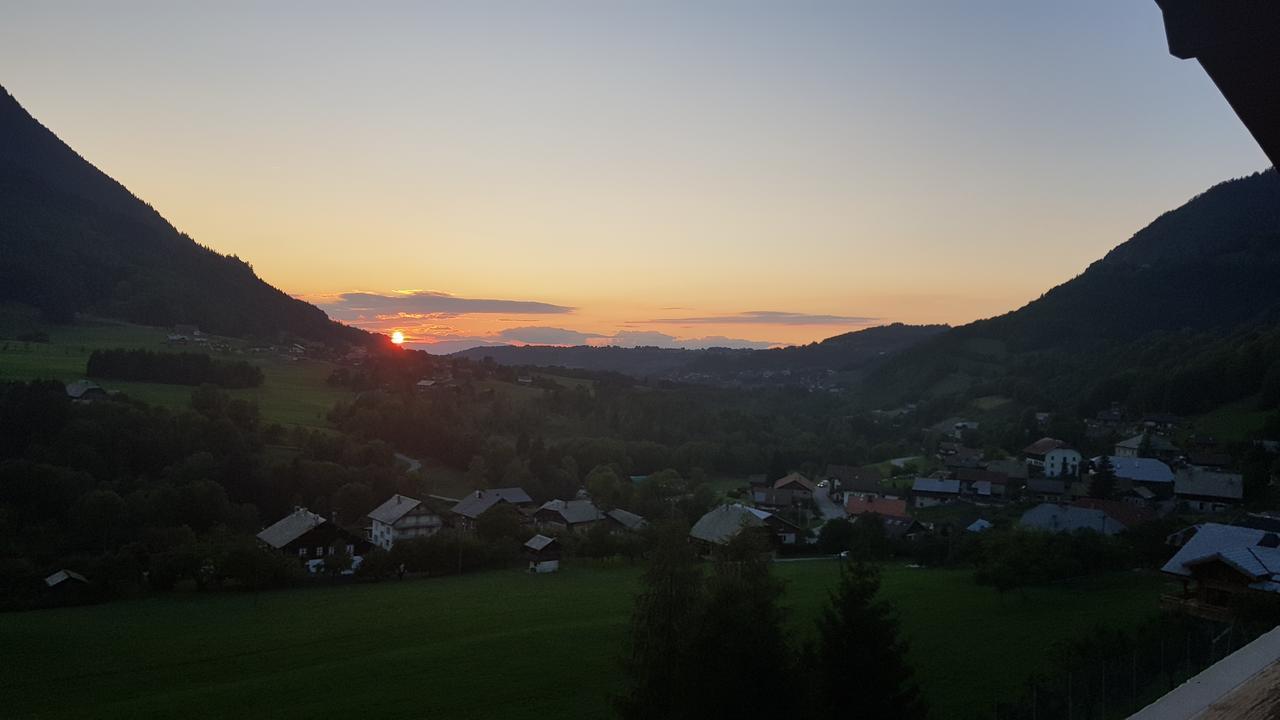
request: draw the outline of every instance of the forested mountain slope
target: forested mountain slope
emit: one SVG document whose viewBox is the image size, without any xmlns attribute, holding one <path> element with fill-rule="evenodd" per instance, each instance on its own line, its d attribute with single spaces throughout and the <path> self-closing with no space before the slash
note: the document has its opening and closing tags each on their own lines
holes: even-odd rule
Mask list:
<svg viewBox="0 0 1280 720">
<path fill-rule="evenodd" d="M 1001 393 L 1040 403 L 1089 406 L 1116 401 L 1151 411 L 1195 412 L 1262 391 L 1280 393 L 1280 196 L 1280 179 L 1274 169 L 1220 184 L 1155 220 L 1079 275 L 1018 310 L 962 326 L 907 351 L 871 376 L 865 389 L 877 401 L 888 403 L 940 394 Z"/>
<path fill-rule="evenodd" d="M 65 320 L 80 311 L 152 325 L 193 324 L 217 334 L 264 337 L 293 336 L 335 344 L 365 342 L 366 333 L 331 321 L 318 308 L 293 298 L 262 281 L 245 261 L 205 248 L 177 230 L 147 204 L 85 160 L 26 112 L 10 94 L 0 88 L 0 259 L 0 300 L 35 305 L 51 320 Z"/>
</svg>

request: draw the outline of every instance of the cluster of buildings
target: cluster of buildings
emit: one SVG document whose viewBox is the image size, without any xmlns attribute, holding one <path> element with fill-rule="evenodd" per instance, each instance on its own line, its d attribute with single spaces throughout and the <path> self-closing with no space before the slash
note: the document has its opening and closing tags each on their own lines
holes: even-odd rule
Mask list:
<svg viewBox="0 0 1280 720">
<path fill-rule="evenodd" d="M 617 533 L 641 531 L 647 524 L 644 518 L 622 509 L 601 510 L 589 498 L 581 497 L 571 500 L 551 500 L 538 506 L 521 487 L 480 489 L 459 499 L 431 496 L 423 500 L 400 494 L 393 495 L 367 515 L 369 524 L 362 533 L 342 527 L 339 523 L 300 507 L 259 533 L 258 539 L 276 551 L 299 559 L 312 573 L 322 569 L 326 558 L 342 553 L 353 558 L 352 572 L 359 567 L 363 554 L 375 548 L 390 551 L 398 541 L 432 536 L 447 527 L 473 533 L 485 514 L 503 505 L 517 509 L 523 524 L 534 534 L 524 546 L 531 570 L 542 572 L 558 569 L 560 548 L 554 536 L 565 533 L 582 533 L 602 523 Z"/>
</svg>

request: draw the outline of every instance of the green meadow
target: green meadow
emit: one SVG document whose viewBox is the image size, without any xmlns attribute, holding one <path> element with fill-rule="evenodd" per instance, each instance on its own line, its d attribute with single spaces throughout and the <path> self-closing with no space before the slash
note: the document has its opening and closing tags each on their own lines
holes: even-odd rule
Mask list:
<svg viewBox="0 0 1280 720">
<path fill-rule="evenodd" d="M 197 346 L 168 346 L 164 342 L 169 330 L 102 320 L 80 322 L 76 324 L 43 326 L 38 329 L 48 334 L 49 342 L 25 342 L 18 340 L 0 340 L 0 380 L 54 379 L 69 382 L 83 378 L 88 355 L 95 349 L 136 348 L 177 352 L 209 352 Z M 261 387 L 229 391 L 232 395 L 256 401 L 265 421 L 308 427 L 326 427 L 325 416 L 335 403 L 351 395 L 348 391 L 330 386 L 325 382 L 334 367 L 328 362 L 268 355 L 210 353 L 217 357 L 247 361 L 260 366 L 266 379 Z M 103 380 L 99 383 L 109 391 L 119 391 L 149 403 L 174 408 L 187 406 L 192 388 L 188 386 Z M 227 341 L 240 346 L 241 341 Z"/>
<path fill-rule="evenodd" d="M 97 606 L 0 615 L 0 647 L 5 647 L 8 670 L 0 676 L 6 718 L 258 717 L 296 718 L 348 716 L 486 718 L 608 717 L 611 697 L 620 689 L 619 654 L 639 574 L 637 567 L 569 568 L 560 574 L 535 576 L 513 570 L 445 578 L 320 587 L 254 594 L 185 594 Z M 898 604 L 917 674 L 937 718 L 988 717 L 996 699 L 1012 697 L 1031 673 L 1045 669 L 1046 648 L 1097 624 L 1128 626 L 1153 613 L 1162 581 L 1153 575 L 1130 573 L 1006 595 L 973 584 L 969 571 L 887 567 L 882 593 Z M 839 573 L 836 561 L 819 560 L 777 563 L 774 569 L 785 581 L 795 641 L 811 637 L 814 619 Z"/>
</svg>

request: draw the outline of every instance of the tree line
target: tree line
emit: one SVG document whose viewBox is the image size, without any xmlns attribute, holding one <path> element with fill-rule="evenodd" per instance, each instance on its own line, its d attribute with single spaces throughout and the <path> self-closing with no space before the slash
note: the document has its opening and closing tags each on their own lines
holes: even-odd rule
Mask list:
<svg viewBox="0 0 1280 720">
<path fill-rule="evenodd" d="M 91 378 L 197 386 L 209 383 L 227 389 L 258 387 L 264 382 L 263 371 L 257 366 L 242 360 L 227 361 L 215 359 L 206 354 L 157 352 L 143 349 L 109 349 L 92 351 L 87 361 L 86 375 Z"/>
</svg>

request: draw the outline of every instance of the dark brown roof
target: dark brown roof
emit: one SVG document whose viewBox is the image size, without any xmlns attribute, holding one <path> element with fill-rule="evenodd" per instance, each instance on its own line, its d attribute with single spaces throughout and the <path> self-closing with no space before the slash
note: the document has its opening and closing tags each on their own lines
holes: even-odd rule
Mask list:
<svg viewBox="0 0 1280 720">
<path fill-rule="evenodd" d="M 1023 453 L 1027 455 L 1038 456 L 1043 456 L 1049 452 L 1056 449 L 1067 447 L 1067 443 L 1060 440 L 1048 437 L 1044 437 L 1024 448 Z"/>
<path fill-rule="evenodd" d="M 1127 528 L 1131 528 L 1153 518 L 1153 513 L 1148 509 L 1121 501 L 1091 498 L 1080 498 L 1071 503 L 1078 507 L 1100 510 Z"/>
</svg>

